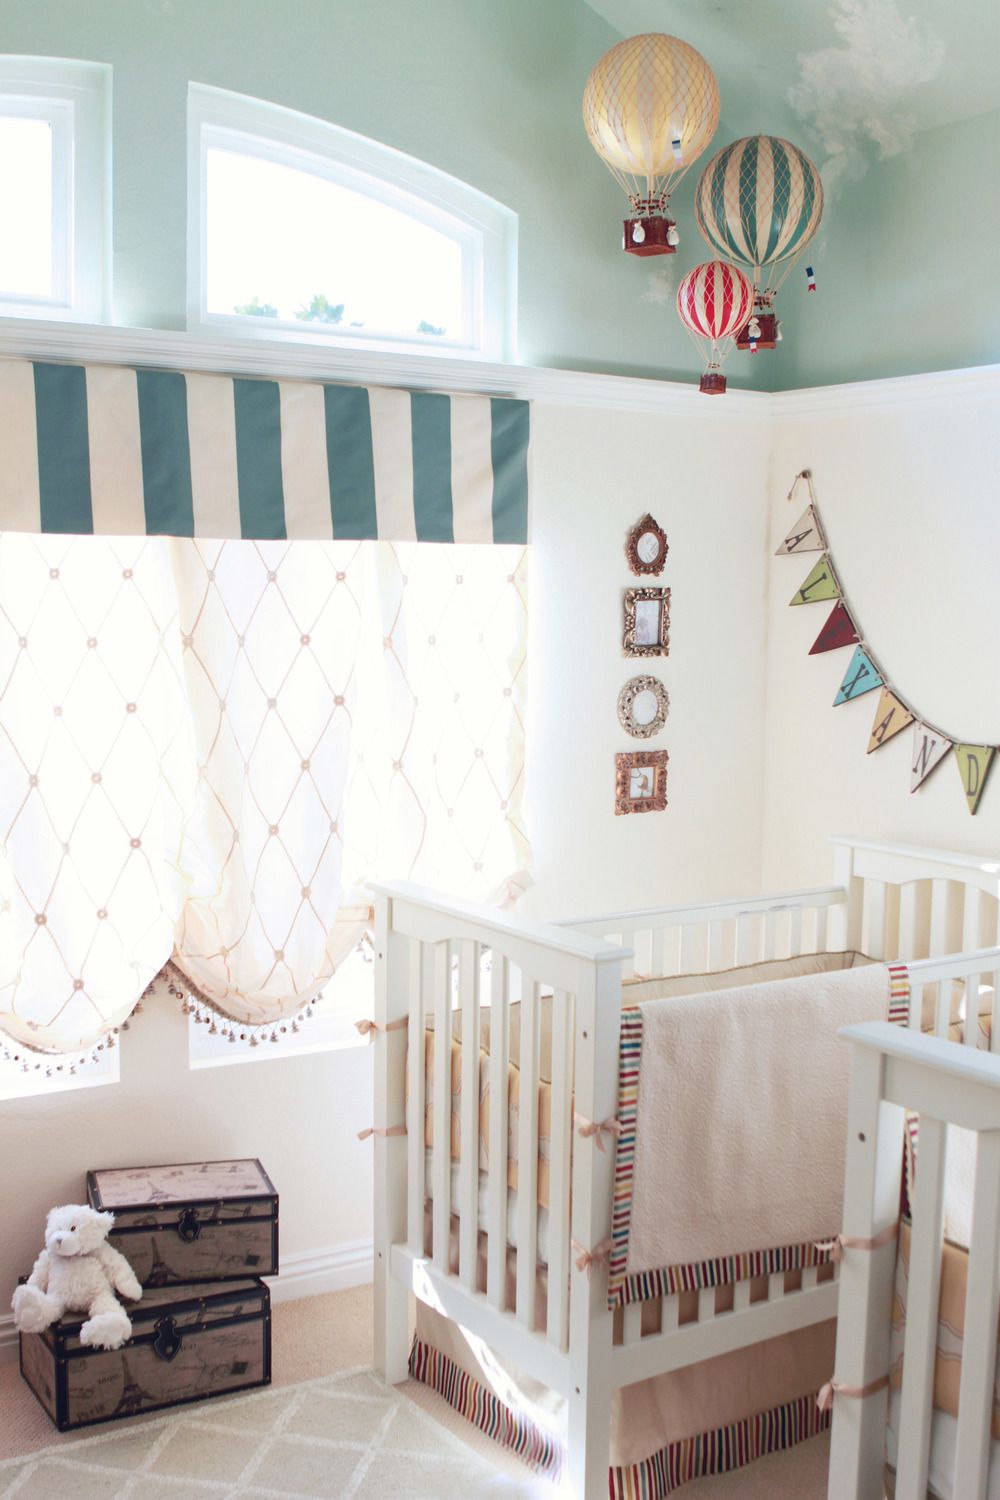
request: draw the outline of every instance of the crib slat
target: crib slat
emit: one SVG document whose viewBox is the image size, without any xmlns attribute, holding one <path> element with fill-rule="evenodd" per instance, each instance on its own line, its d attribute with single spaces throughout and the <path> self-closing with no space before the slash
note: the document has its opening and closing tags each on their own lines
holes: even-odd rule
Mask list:
<svg viewBox="0 0 1000 1500">
<path fill-rule="evenodd" d="M 487 1230 L 487 1297 L 493 1306 L 503 1311 L 505 1303 L 507 1245 L 508 1184 L 508 1087 L 510 966 L 507 958 L 498 956 L 494 949 L 491 979 L 491 1035 L 489 1065 L 489 1132 Z"/>
<path fill-rule="evenodd" d="M 679 1326 L 680 1299 L 679 1294 L 671 1294 L 663 1297 L 661 1301 L 661 1327 L 663 1332 L 675 1331 Z"/>
<path fill-rule="evenodd" d="M 986 1500 L 989 1467 L 997 1348 L 997 1322 L 1000 1309 L 1000 1263 L 996 1252 L 1000 1230 L 1000 1131 L 980 1133 L 977 1143 L 973 1213 L 967 1287 L 956 1451 L 956 1467 L 953 1493 L 968 1500 Z"/>
<path fill-rule="evenodd" d="M 661 926 L 656 926 L 651 930 L 650 953 L 650 974 L 654 976 L 664 975 L 667 971 L 665 966 L 666 956 L 666 930 Z"/>
<path fill-rule="evenodd" d="M 931 903 L 928 956 L 933 957 L 940 956 L 948 951 L 947 933 L 948 919 L 948 893 L 949 881 L 934 878 L 931 882 Z"/>
<path fill-rule="evenodd" d="M 795 906 L 789 914 L 789 957 L 799 957 L 803 951 L 803 907 Z"/>
<path fill-rule="evenodd" d="M 570 1268 L 570 1216 L 571 1158 L 573 1122 L 572 1080 L 573 1060 L 573 998 L 564 990 L 555 990 L 552 1002 L 552 1052 L 549 1214 L 547 1336 L 550 1343 L 561 1349 L 566 1348 L 568 1337 L 568 1292 Z M 577 1141 L 578 1149 L 594 1149 L 592 1142 Z"/>
<path fill-rule="evenodd" d="M 824 906 L 816 908 L 816 935 L 815 952 L 824 953 L 828 951 L 828 927 L 829 907 Z"/>
<path fill-rule="evenodd" d="M 777 916 L 775 912 L 769 910 L 764 917 L 763 952 L 762 956 L 765 961 L 773 960 L 776 956 L 777 946 Z"/>
<path fill-rule="evenodd" d="M 886 957 L 885 938 L 886 912 L 886 887 L 884 882 L 876 880 L 869 880 L 865 887 L 867 930 L 865 942 L 865 950 L 871 957 L 880 959 Z"/>
<path fill-rule="evenodd" d="M 462 941 L 459 951 L 459 990 L 462 1050 L 460 1104 L 460 1161 L 459 1165 L 460 1277 L 465 1286 L 475 1289 L 478 1249 L 479 1184 L 480 1022 L 480 979 L 481 951 L 479 943 Z"/>
<path fill-rule="evenodd" d="M 433 952 L 427 945 L 413 939 L 410 943 L 408 975 L 411 1004 L 409 1015 L 407 1067 L 408 1071 L 407 1160 L 407 1237 L 410 1249 L 419 1256 L 424 1253 L 426 1117 L 426 1056 L 425 1005 L 432 981 Z"/>
<path fill-rule="evenodd" d="M 768 1280 L 768 1298 L 772 1301 L 778 1300 L 785 1295 L 785 1272 L 777 1272 L 769 1275 Z"/>
<path fill-rule="evenodd" d="M 950 1023 L 952 984 L 951 979 L 939 980 L 936 987 L 935 1024 L 936 1035 L 947 1041 Z"/>
<path fill-rule="evenodd" d="M 434 1020 L 434 1075 L 432 1183 L 433 1195 L 432 1232 L 432 1252 L 435 1265 L 447 1272 L 449 1265 L 451 1203 L 452 1099 L 451 1047 L 452 1037 L 451 979 L 451 943 L 444 942 L 433 945 L 433 961 L 432 997 Z"/>
<path fill-rule="evenodd" d="M 993 987 L 990 1050 L 995 1053 L 1000 1051 L 1000 971 L 994 971 L 990 977 Z"/>
<path fill-rule="evenodd" d="M 714 1318 L 716 1309 L 716 1290 L 714 1286 L 700 1288 L 698 1296 L 698 1320 L 703 1322 Z"/>
<path fill-rule="evenodd" d="M 943 1228 L 943 1201 L 946 1127 L 943 1122 L 922 1114 L 920 1122 L 920 1157 L 916 1183 L 911 1242 L 898 1451 L 897 1500 L 924 1500 L 927 1488 L 933 1383 L 935 1363 Z"/>
<path fill-rule="evenodd" d="M 908 882 L 900 888 L 899 907 L 899 932 L 898 953 L 901 958 L 907 959 L 919 956 L 915 945 L 917 934 L 917 885 L 913 882 Z"/>
<path fill-rule="evenodd" d="M 623 1340 L 626 1345 L 633 1345 L 640 1342 L 642 1335 L 641 1328 L 643 1304 L 640 1302 L 627 1304 L 624 1309 L 623 1318 Z M 552 1285 L 550 1278 L 550 1290 Z"/>
<path fill-rule="evenodd" d="M 803 1268 L 801 1285 L 803 1290 L 808 1290 L 813 1288 L 817 1285 L 818 1277 L 818 1268 L 814 1266 Z"/>
<path fill-rule="evenodd" d="M 534 1328 L 536 1300 L 537 1258 L 538 1079 L 540 986 L 524 976 L 520 1021 L 518 1149 L 516 1316 L 529 1330 Z"/>
<path fill-rule="evenodd" d="M 743 1280 L 736 1283 L 734 1287 L 734 1311 L 742 1311 L 750 1306 L 751 1292 L 751 1280 Z"/>
</svg>

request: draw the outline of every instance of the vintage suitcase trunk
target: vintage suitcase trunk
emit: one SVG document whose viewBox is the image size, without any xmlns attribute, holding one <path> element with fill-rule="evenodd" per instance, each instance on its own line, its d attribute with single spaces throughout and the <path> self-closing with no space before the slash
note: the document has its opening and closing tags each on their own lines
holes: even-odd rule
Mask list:
<svg viewBox="0 0 1000 1500">
<path fill-rule="evenodd" d="M 276 1275 L 278 1271 L 278 1195 L 258 1159 L 239 1160 L 89 1171 L 87 1181 L 90 1205 L 114 1213 L 116 1222 L 108 1241 L 125 1255 L 143 1286 L 156 1287 L 201 1280 L 230 1280 L 235 1277 Z"/>
<path fill-rule="evenodd" d="M 73 1313 L 41 1334 L 20 1334 L 20 1365 L 22 1375 L 59 1429 L 63 1431 L 269 1384 L 271 1376 L 271 1324 L 269 1288 L 256 1277 L 219 1284 L 174 1286 L 145 1292 L 142 1301 L 129 1307 L 134 1336 L 118 1351 L 97 1350 L 80 1345 L 79 1332 L 85 1318 Z"/>
</svg>

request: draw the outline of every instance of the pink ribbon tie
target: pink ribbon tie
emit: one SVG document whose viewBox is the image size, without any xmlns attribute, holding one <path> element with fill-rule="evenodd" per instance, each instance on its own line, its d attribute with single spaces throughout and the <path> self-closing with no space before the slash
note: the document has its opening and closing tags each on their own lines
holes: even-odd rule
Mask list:
<svg viewBox="0 0 1000 1500">
<path fill-rule="evenodd" d="M 844 1249 L 853 1249 L 870 1252 L 883 1247 L 895 1241 L 898 1235 L 898 1223 L 892 1223 L 878 1235 L 870 1239 L 846 1236 L 839 1234 L 829 1241 L 815 1242 L 814 1248 L 823 1253 L 829 1253 L 831 1261 L 835 1264 L 842 1262 Z"/>
<path fill-rule="evenodd" d="M 408 1018 L 404 1017 L 388 1023 L 381 1024 L 372 1019 L 362 1019 L 355 1023 L 356 1028 L 362 1036 L 367 1036 L 370 1042 L 374 1042 L 374 1033 L 385 1033 L 405 1029 L 408 1025 Z"/>
<path fill-rule="evenodd" d="M 589 1279 L 594 1266 L 608 1261 L 613 1247 L 613 1241 L 609 1238 L 601 1242 L 591 1252 L 574 1240 L 572 1242 L 572 1249 L 577 1252 L 576 1266 L 579 1271 L 586 1272 Z"/>
<path fill-rule="evenodd" d="M 577 1114 L 573 1117 L 578 1128 L 578 1134 L 583 1138 L 595 1138 L 595 1144 L 602 1153 L 607 1151 L 603 1138 L 604 1134 L 612 1134 L 616 1139 L 621 1136 L 622 1128 L 621 1122 L 616 1118 L 609 1118 L 599 1123 Z"/>
<path fill-rule="evenodd" d="M 363 1141 L 373 1136 L 381 1138 L 401 1137 L 407 1135 L 407 1129 L 406 1124 L 385 1128 L 369 1127 L 357 1133 L 358 1141 Z"/>
<path fill-rule="evenodd" d="M 864 1398 L 888 1387 L 891 1378 L 887 1374 L 861 1387 L 855 1387 L 844 1385 L 832 1378 L 821 1388 L 815 1401 L 820 1412 L 825 1413 L 832 1408 L 835 1394 L 852 1398 Z"/>
</svg>

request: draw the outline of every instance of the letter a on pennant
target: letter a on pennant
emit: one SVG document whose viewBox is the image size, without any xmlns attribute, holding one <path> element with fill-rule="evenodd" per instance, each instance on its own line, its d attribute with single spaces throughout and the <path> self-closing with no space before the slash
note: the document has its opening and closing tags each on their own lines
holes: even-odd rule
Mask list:
<svg viewBox="0 0 1000 1500">
<path fill-rule="evenodd" d="M 914 716 L 896 696 L 887 688 L 883 686 L 867 750 L 869 754 L 880 747 L 887 741 L 914 721 Z"/>
<path fill-rule="evenodd" d="M 915 726 L 915 730 L 911 761 L 911 793 L 918 789 L 953 747 L 953 742 L 942 738 L 918 721 Z"/>
<path fill-rule="evenodd" d="M 882 679 L 866 652 L 859 646 L 855 651 L 834 702 L 834 706 L 850 701 L 882 685 Z"/>
<path fill-rule="evenodd" d="M 970 812 L 975 816 L 995 754 L 995 748 L 990 746 L 955 744 L 955 751 Z"/>
<path fill-rule="evenodd" d="M 776 551 L 775 556 L 787 555 L 800 552 L 821 551 L 825 548 L 826 542 L 815 510 L 810 504 Z"/>
<path fill-rule="evenodd" d="M 857 643 L 858 638 L 854 624 L 842 600 L 838 601 L 810 650 L 809 654 L 818 654 L 834 649 Z"/>
<path fill-rule="evenodd" d="M 792 606 L 827 600 L 838 599 L 842 596 L 829 559 L 825 554 L 816 564 L 803 584 L 790 602 Z"/>
</svg>

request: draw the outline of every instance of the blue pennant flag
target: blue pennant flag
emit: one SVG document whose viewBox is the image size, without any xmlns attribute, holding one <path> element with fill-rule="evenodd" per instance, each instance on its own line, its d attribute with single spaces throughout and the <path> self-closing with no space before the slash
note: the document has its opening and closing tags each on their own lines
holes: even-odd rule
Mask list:
<svg viewBox="0 0 1000 1500">
<path fill-rule="evenodd" d="M 868 655 L 859 645 L 855 651 L 834 702 L 834 707 L 854 699 L 883 685 L 883 679 Z"/>
</svg>

